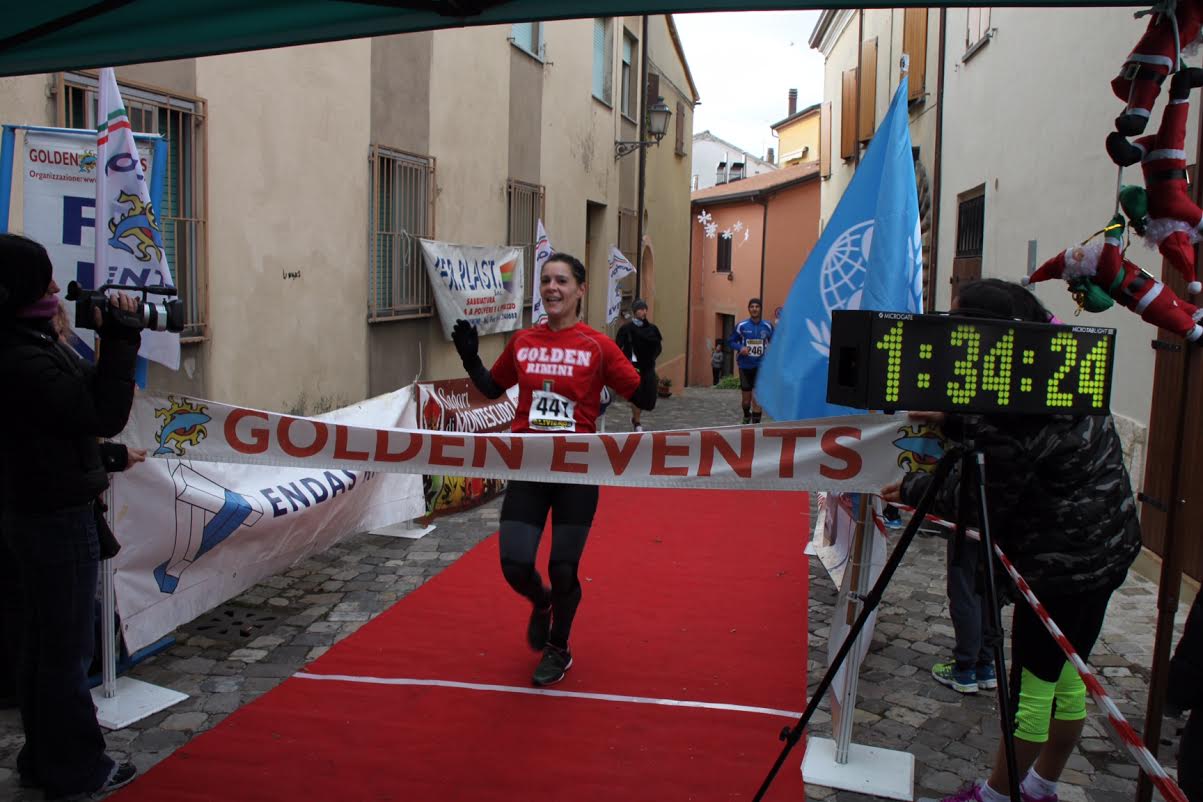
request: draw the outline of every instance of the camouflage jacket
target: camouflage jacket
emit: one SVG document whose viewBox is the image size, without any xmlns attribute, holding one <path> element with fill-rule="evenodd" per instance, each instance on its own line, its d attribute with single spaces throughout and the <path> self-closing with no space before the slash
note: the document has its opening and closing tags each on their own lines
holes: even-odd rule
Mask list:
<svg viewBox="0 0 1203 802">
<path fill-rule="evenodd" d="M 1141 539 L 1134 499 L 1119 440 L 1111 416 L 995 416 L 983 417 L 949 416 L 944 433 L 954 441 L 967 442 L 969 435 L 985 456 L 986 492 L 992 535 L 1036 593 L 1063 595 L 1121 584 L 1140 549 Z M 955 520 L 960 480 L 959 464 L 936 496 L 935 513 Z M 902 487 L 902 499 L 916 505 L 931 479 L 930 474 L 909 474 Z M 970 485 L 971 505 L 965 520 L 969 526 L 978 525 L 977 481 Z"/>
</svg>

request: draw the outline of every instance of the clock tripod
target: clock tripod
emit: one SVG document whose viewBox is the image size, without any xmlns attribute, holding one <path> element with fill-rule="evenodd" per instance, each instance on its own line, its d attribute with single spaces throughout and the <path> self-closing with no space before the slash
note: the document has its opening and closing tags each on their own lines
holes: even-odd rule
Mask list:
<svg viewBox="0 0 1203 802">
<path fill-rule="evenodd" d="M 964 438 L 965 445 L 952 448 L 937 462 L 933 477 L 871 590 L 861 598 L 862 608 L 801 716 L 793 726 L 784 728 L 779 736 L 785 745 L 753 799 L 757 802 L 762 799 L 790 753 L 799 740 L 871 615 L 880 603 L 885 590 L 954 466 L 959 466 L 960 476 L 955 548 L 961 548 L 965 536 L 964 513 L 970 510 L 972 488 L 977 488 L 977 509 L 982 549 L 985 556 L 986 598 L 992 612 L 992 642 L 1001 724 L 1012 802 L 1020 802 L 1019 780 L 1016 760 L 1008 683 L 1003 647 L 1001 618 L 994 567 L 993 540 L 990 529 L 985 490 L 985 455 L 973 446 L 972 438 Z"/>
</svg>

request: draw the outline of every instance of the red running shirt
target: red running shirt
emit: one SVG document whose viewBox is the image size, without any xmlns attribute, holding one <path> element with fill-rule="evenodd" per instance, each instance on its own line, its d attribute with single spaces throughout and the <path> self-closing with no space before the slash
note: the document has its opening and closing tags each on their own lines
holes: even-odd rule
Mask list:
<svg viewBox="0 0 1203 802">
<path fill-rule="evenodd" d="M 541 433 L 593 433 L 599 412 L 601 392 L 604 386 L 609 386 L 627 399 L 639 388 L 640 376 L 612 339 L 583 323 L 557 331 L 550 330 L 545 322 L 514 334 L 491 369 L 493 380 L 503 389 L 518 384 L 520 394 L 511 431 Z"/>
</svg>

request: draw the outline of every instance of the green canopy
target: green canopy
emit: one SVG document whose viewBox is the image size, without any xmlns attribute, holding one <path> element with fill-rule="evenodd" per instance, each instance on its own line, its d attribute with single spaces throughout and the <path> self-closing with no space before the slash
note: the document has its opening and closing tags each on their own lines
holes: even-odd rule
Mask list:
<svg viewBox="0 0 1203 802">
<path fill-rule="evenodd" d="M 433 29 L 525 21 L 697 11 L 844 8 L 849 4 L 818 0 L 602 0 L 304 0 L 9 0 L 0 21 L 0 76 L 146 62 Z M 1041 2 L 1030 0 L 1002 0 L 991 5 L 1048 6 L 1099 5 L 1126 6 L 1132 2 L 1105 0 Z M 864 7 L 963 6 L 973 3 L 912 2 L 908 0 L 867 0 Z"/>
</svg>

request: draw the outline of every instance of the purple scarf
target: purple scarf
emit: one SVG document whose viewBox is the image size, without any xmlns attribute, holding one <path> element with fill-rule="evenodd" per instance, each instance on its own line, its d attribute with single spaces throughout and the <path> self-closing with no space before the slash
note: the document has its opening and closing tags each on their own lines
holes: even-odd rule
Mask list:
<svg viewBox="0 0 1203 802">
<path fill-rule="evenodd" d="M 59 298 L 55 295 L 45 295 L 37 301 L 16 310 L 15 316 L 20 319 L 43 319 L 48 320 L 53 318 L 59 309 Z"/>
</svg>

